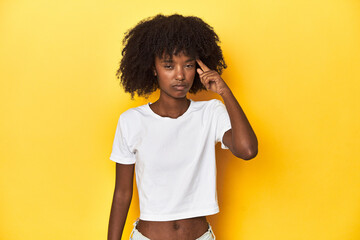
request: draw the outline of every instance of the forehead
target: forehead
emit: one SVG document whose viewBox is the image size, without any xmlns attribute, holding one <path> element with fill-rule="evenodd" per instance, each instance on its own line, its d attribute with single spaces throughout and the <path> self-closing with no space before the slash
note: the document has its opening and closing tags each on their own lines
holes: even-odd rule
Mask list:
<svg viewBox="0 0 360 240">
<path fill-rule="evenodd" d="M 189 55 L 184 52 L 179 52 L 176 56 L 175 54 L 171 55 L 171 56 L 165 53 L 164 52 L 160 59 L 157 55 L 155 58 L 155 60 L 160 62 L 164 62 L 175 61 L 173 62 L 180 61 L 191 61 L 196 59 L 194 57 Z"/>
</svg>

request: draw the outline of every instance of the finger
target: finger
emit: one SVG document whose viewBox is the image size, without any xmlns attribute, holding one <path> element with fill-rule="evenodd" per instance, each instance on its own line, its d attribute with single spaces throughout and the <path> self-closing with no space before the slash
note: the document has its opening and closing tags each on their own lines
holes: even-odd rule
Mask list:
<svg viewBox="0 0 360 240">
<path fill-rule="evenodd" d="M 205 82 L 205 79 L 200 76 L 200 83 L 201 81 L 202 85 L 206 86 L 204 87 L 207 88 L 207 86 Z M 201 70 L 200 69 L 200 71 L 201 71 Z"/>
<path fill-rule="evenodd" d="M 205 77 L 214 76 L 215 76 L 213 72 L 211 71 L 206 71 L 208 72 L 204 72 L 199 76 L 203 78 Z"/>
<path fill-rule="evenodd" d="M 200 59 L 196 59 L 197 62 L 203 71 L 205 72 L 210 70 Z"/>
<path fill-rule="evenodd" d="M 201 81 L 204 86 L 208 89 L 210 88 L 210 83 L 212 80 L 212 78 L 211 77 L 205 76 L 206 77 L 201 77 Z"/>
<path fill-rule="evenodd" d="M 207 87 L 207 89 L 210 89 L 210 79 L 206 80 L 204 82 Z"/>
<path fill-rule="evenodd" d="M 199 76 L 201 77 L 199 78 L 206 80 L 210 79 L 211 80 L 216 78 L 216 75 L 211 71 L 209 72 L 205 72 Z"/>
<path fill-rule="evenodd" d="M 207 89 L 209 88 L 208 83 L 204 80 L 201 81 L 201 82 L 203 86 Z"/>
<path fill-rule="evenodd" d="M 199 68 L 197 68 L 197 71 L 199 75 L 205 73 Z"/>
</svg>

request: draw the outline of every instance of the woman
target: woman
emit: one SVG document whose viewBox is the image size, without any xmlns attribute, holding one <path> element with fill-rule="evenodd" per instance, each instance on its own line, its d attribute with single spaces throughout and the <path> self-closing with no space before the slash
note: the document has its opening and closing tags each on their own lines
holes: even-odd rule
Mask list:
<svg viewBox="0 0 360 240">
<path fill-rule="evenodd" d="M 159 15 L 142 21 L 127 33 L 123 41 L 125 46 L 122 52 L 123 56 L 117 76 L 121 76 L 121 82 L 126 92 L 130 92 L 133 99 L 135 92 L 140 96 L 147 96 L 159 88 L 160 96 L 156 102 L 129 109 L 120 115 L 116 131 L 110 159 L 116 162 L 116 182 L 109 224 L 108 239 L 117 240 L 121 238 L 133 192 L 133 179 L 135 170 L 140 203 L 140 216 L 135 222 L 129 239 L 194 240 L 216 239 L 211 227 L 205 216 L 219 213 L 216 186 L 215 142 L 220 142 L 223 149 L 229 149 L 236 157 L 248 160 L 256 156 L 258 143 L 255 134 L 239 104 L 228 86 L 220 76 L 222 69 L 226 68 L 221 49 L 218 45 L 219 38 L 210 26 L 197 17 L 185 17 L 175 14 L 170 16 Z M 195 93 L 202 90 L 209 90 L 218 94 L 223 98 L 225 105 L 219 100 L 215 99 L 207 101 L 194 101 L 186 97 L 188 92 Z"/>
</svg>

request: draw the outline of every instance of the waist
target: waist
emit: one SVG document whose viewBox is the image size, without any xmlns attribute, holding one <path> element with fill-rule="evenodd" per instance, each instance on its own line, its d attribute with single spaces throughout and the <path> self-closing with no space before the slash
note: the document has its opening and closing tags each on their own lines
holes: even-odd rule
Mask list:
<svg viewBox="0 0 360 240">
<path fill-rule="evenodd" d="M 203 234 L 208 230 L 209 226 L 205 215 L 200 217 L 197 217 L 177 220 L 169 221 L 147 221 L 139 219 L 136 229 L 145 236 L 151 239 L 165 239 L 169 236 L 179 236 L 179 240 L 183 235 L 183 239 L 195 239 Z"/>
</svg>

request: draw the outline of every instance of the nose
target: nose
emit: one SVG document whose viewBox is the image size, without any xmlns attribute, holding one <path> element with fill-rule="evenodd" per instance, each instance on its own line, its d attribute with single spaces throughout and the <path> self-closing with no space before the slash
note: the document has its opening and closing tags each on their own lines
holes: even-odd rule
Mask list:
<svg viewBox="0 0 360 240">
<path fill-rule="evenodd" d="M 176 80 L 184 80 L 185 78 L 185 76 L 184 69 L 180 67 L 180 68 L 177 69 L 176 74 Z"/>
</svg>

